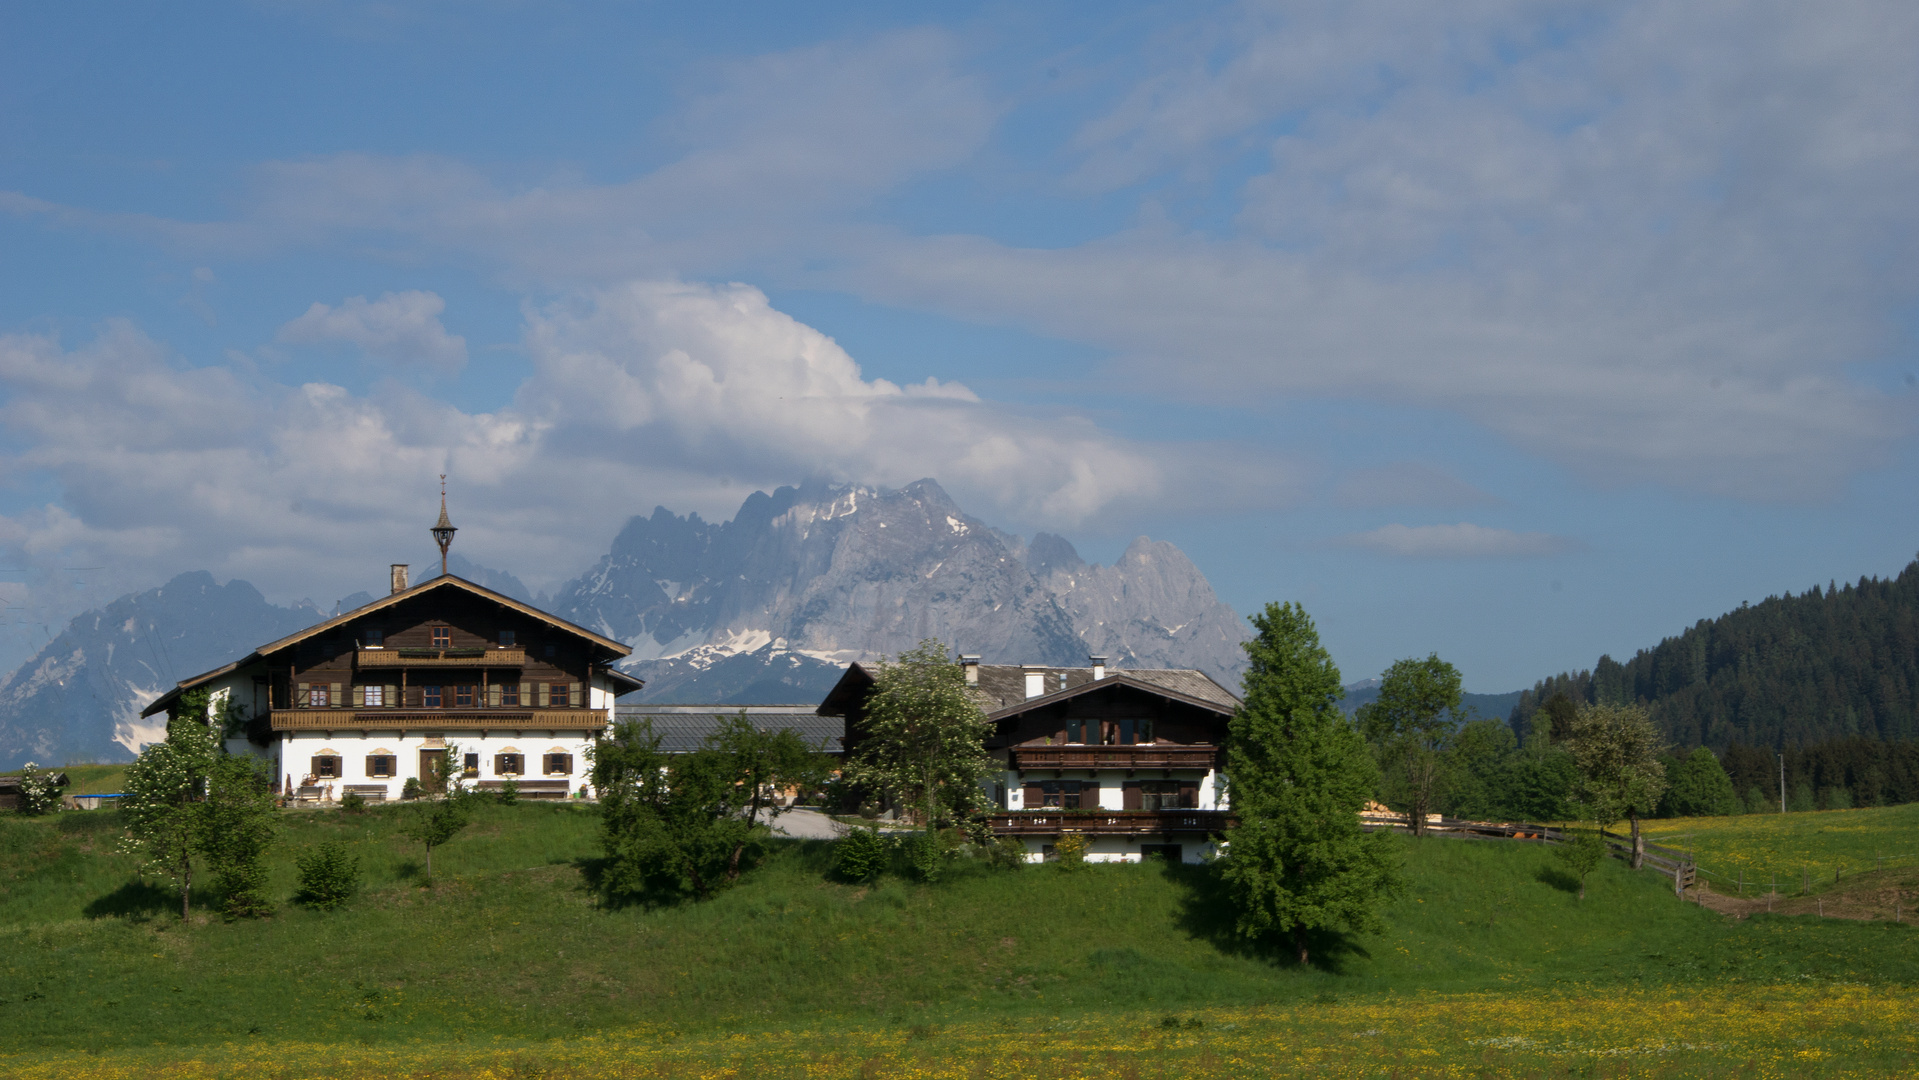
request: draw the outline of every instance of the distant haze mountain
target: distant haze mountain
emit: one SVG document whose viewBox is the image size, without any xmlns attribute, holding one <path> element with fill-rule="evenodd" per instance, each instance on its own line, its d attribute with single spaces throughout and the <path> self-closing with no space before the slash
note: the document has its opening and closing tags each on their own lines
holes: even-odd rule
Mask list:
<svg viewBox="0 0 1919 1080">
<path fill-rule="evenodd" d="M 548 596 L 534 595 L 514 576 L 450 556 L 449 571 L 632 645 L 628 669 L 648 681 L 642 700 L 735 704 L 817 702 L 851 661 L 899 654 L 932 637 L 991 663 L 1084 664 L 1089 654 L 1102 654 L 1116 667 L 1195 667 L 1237 688 L 1246 623 L 1218 599 L 1198 569 L 1174 545 L 1139 538 L 1109 567 L 1088 565 L 1065 539 L 1042 532 L 1029 543 L 971 518 L 931 479 L 895 491 L 815 484 L 752 495 L 729 522 L 712 523 L 660 509 L 629 521 L 598 565 Z M 141 707 L 177 680 L 221 665 L 268 641 L 374 599 L 360 592 L 325 611 L 310 602 L 275 606 L 244 580 L 218 585 L 209 573 L 195 572 L 83 615 L 0 685 L 0 765 L 126 760 L 163 727 L 137 717 Z"/>
<path fill-rule="evenodd" d="M 164 719 L 140 720 L 139 711 L 178 680 L 224 664 L 254 647 L 319 621 L 324 613 L 310 604 L 282 607 L 269 603 L 251 584 L 238 579 L 219 586 L 210 573 L 199 571 L 179 575 L 162 587 L 121 597 L 103 608 L 78 616 L 38 654 L 0 683 L 0 767 L 15 767 L 29 759 L 45 764 L 130 760 L 141 744 L 164 736 Z"/>
</svg>

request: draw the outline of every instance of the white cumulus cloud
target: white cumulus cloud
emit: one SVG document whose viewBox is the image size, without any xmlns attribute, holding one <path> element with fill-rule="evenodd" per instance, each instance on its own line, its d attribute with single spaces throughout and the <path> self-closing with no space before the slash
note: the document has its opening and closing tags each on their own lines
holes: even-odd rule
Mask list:
<svg viewBox="0 0 1919 1080">
<path fill-rule="evenodd" d="M 425 291 L 388 292 L 372 302 L 363 296 L 349 297 L 336 307 L 315 301 L 305 313 L 281 327 L 275 340 L 288 344 L 321 344 L 342 342 L 359 347 L 370 356 L 397 363 L 416 363 L 448 373 L 461 369 L 469 358 L 464 337 L 450 334 L 440 320 L 446 306 L 440 295 Z"/>
</svg>

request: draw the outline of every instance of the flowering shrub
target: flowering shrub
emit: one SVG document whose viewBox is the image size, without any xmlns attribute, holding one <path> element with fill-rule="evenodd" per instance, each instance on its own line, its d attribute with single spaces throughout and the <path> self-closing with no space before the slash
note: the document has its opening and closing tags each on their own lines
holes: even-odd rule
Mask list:
<svg viewBox="0 0 1919 1080">
<path fill-rule="evenodd" d="M 27 762 L 22 771 L 18 807 L 18 813 L 29 816 L 36 816 L 60 810 L 61 805 L 61 791 L 57 773 L 39 769 L 35 763 Z"/>
</svg>

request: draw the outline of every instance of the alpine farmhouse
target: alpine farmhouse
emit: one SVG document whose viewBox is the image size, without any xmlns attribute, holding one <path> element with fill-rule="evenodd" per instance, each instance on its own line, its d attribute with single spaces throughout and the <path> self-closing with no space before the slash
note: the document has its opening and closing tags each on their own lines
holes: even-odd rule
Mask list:
<svg viewBox="0 0 1919 1080">
<path fill-rule="evenodd" d="M 429 791 L 445 772 L 448 752 L 460 754 L 454 771 L 485 789 L 514 781 L 526 797 L 593 797 L 586 749 L 607 732 L 615 698 L 643 684 L 612 666 L 631 652 L 626 645 L 444 571 L 441 576 L 409 587 L 405 565 L 392 566 L 390 595 L 258 648 L 226 665 L 182 681 L 143 710 L 143 717 L 165 712 L 190 690 L 208 690 L 210 717 L 220 718 L 233 706 L 245 723 L 228 729 L 228 750 L 265 757 L 285 796 L 328 802 L 356 793 L 370 801 L 398 799 L 410 778 Z M 436 534 L 444 556 L 453 532 L 443 501 Z"/>
<path fill-rule="evenodd" d="M 1201 671 L 1186 669 L 1109 669 L 1101 656 L 1082 669 L 1036 665 L 983 665 L 977 656 L 962 656 L 968 694 L 985 714 L 985 748 L 1002 768 L 989 793 L 997 808 L 989 817 L 993 833 L 1022 840 L 1030 861 L 1044 861 L 1065 832 L 1086 836 L 1088 861 L 1135 862 L 1153 854 L 1173 861 L 1198 862 L 1214 849 L 1230 818 L 1221 775 L 1227 726 L 1240 700 Z M 873 674 L 856 662 L 817 709 L 820 715 L 844 718 L 846 753 L 856 753 L 867 698 L 875 683 Z"/>
</svg>

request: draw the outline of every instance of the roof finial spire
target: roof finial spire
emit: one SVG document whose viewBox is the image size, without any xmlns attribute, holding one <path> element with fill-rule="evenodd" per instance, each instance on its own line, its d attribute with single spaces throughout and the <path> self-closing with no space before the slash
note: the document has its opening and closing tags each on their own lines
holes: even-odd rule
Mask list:
<svg viewBox="0 0 1919 1080">
<path fill-rule="evenodd" d="M 446 507 L 446 474 L 440 474 L 441 488 L 441 505 L 438 521 L 430 530 L 440 549 L 442 556 L 442 576 L 446 576 L 448 572 L 447 567 L 448 551 L 457 528 L 451 524 Z"/>
</svg>

